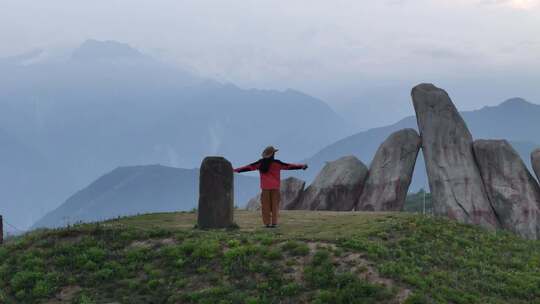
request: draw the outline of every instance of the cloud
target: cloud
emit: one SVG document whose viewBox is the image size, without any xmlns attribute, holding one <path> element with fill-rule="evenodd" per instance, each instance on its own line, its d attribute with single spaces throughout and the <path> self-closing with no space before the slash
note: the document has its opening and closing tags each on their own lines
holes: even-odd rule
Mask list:
<svg viewBox="0 0 540 304">
<path fill-rule="evenodd" d="M 513 8 L 518 9 L 523 9 L 525 10 L 532 9 L 539 6 L 540 5 L 540 1 L 536 0 L 511 0 L 513 1 L 508 1 L 508 5 Z"/>
<path fill-rule="evenodd" d="M 534 9 L 540 7 L 540 0 L 484 0 L 480 2 L 480 4 L 485 5 L 491 5 L 504 6 L 519 10 L 529 10 Z"/>
<path fill-rule="evenodd" d="M 466 59 L 477 58 L 479 54 L 475 54 L 467 53 L 462 51 L 456 50 L 450 47 L 428 47 L 424 48 L 420 48 L 412 51 L 412 54 L 423 56 L 427 56 L 434 59 L 439 59 L 443 60 L 447 59 L 452 60 L 461 60 Z"/>
<path fill-rule="evenodd" d="M 203 76 L 237 84 L 242 87 L 253 87 L 277 89 L 294 88 L 322 98 L 331 103 L 343 99 L 345 87 L 359 91 L 387 82 L 412 82 L 474 74 L 479 79 L 490 78 L 494 71 L 504 71 L 503 75 L 516 75 L 516 84 L 521 80 L 519 75 L 530 75 L 538 80 L 540 43 L 540 0 L 394 0 L 372 1 L 344 0 L 181 0 L 144 1 L 140 0 L 88 1 L 57 0 L 53 1 L 16 0 L 0 0 L 0 57 L 21 53 L 37 47 L 50 50 L 51 46 L 75 46 L 87 39 L 114 40 L 129 44 L 145 52 L 164 57 Z M 214 148 L 219 146 L 219 136 L 210 127 L 209 136 Z"/>
</svg>

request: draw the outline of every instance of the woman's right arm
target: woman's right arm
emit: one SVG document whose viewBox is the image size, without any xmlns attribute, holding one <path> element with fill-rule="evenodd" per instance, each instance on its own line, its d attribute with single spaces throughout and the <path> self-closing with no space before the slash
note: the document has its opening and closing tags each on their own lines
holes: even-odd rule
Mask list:
<svg viewBox="0 0 540 304">
<path fill-rule="evenodd" d="M 252 171 L 258 170 L 260 167 L 260 161 L 256 161 L 258 162 L 255 162 L 246 166 L 241 167 L 234 169 L 234 172 L 238 173 Z"/>
</svg>

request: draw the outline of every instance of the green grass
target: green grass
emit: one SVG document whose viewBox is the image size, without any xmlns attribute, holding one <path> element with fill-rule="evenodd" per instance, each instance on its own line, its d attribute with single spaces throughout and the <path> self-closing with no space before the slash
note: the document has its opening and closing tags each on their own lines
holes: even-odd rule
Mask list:
<svg viewBox="0 0 540 304">
<path fill-rule="evenodd" d="M 72 227 L 66 229 L 37 231 L 11 240 L 0 248 L 0 303 L 57 303 L 48 301 L 62 295 L 65 303 L 286 303 L 394 303 L 405 292 L 408 303 L 540 303 L 540 242 L 523 240 L 505 232 L 492 232 L 442 219 L 404 213 L 384 213 L 283 211 L 281 229 L 261 229 L 259 214 L 236 210 L 235 219 L 241 229 L 210 231 L 194 230 L 195 215 L 191 213 L 172 213 L 152 214 Z M 377 272 L 384 282 L 365 275 L 370 272 Z"/>
<path fill-rule="evenodd" d="M 406 198 L 404 209 L 405 212 L 411 212 L 427 214 L 433 214 L 432 197 L 431 193 L 427 193 L 422 189 L 416 193 L 409 193 Z"/>
</svg>

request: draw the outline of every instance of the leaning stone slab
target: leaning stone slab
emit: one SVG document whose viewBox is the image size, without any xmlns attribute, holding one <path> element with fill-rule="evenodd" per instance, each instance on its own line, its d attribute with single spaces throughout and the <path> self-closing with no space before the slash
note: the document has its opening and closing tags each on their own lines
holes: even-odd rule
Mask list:
<svg viewBox="0 0 540 304">
<path fill-rule="evenodd" d="M 222 157 L 208 157 L 203 160 L 200 168 L 199 185 L 198 223 L 198 227 L 202 229 L 215 228 L 225 228 L 233 226 L 234 189 L 233 170 L 231 163 Z"/>
<path fill-rule="evenodd" d="M 540 187 L 523 162 L 519 155 L 506 140 L 476 140 L 474 143 L 474 151 L 487 192 L 488 196 L 501 223 L 502 228 L 513 232 L 527 239 L 538 239 L 540 230 L 540 208 Z"/>
<path fill-rule="evenodd" d="M 490 228 L 497 228 L 499 224 L 485 191 L 479 171 L 473 154 L 472 143 L 472 137 L 465 123 L 447 93 L 431 84 L 422 84 L 412 88 L 412 99 L 416 113 L 419 130 L 422 138 L 422 149 L 427 171 L 430 189 L 432 194 L 434 211 L 436 215 L 443 215 L 461 222 L 479 225 Z"/>
<path fill-rule="evenodd" d="M 305 182 L 297 178 L 289 177 L 281 182 L 280 193 L 281 196 L 280 209 L 285 210 L 294 210 L 298 205 L 305 186 Z M 257 196 L 249 200 L 246 209 L 252 211 L 256 210 L 260 210 L 261 206 L 261 196 L 259 193 Z"/>
<path fill-rule="evenodd" d="M 356 209 L 367 211 L 402 211 L 411 181 L 417 157 L 421 143 L 420 135 L 413 129 L 404 129 L 391 134 L 378 149 L 370 166 L 368 177 Z"/>
<path fill-rule="evenodd" d="M 326 164 L 310 186 L 303 193 L 300 204 L 294 209 L 309 210 L 351 211 L 360 197 L 368 171 L 367 167 L 359 160 L 353 156 L 347 156 Z"/>
<path fill-rule="evenodd" d="M 540 148 L 535 150 L 531 153 L 531 160 L 532 166 L 537 178 L 538 182 L 540 182 Z"/>
</svg>

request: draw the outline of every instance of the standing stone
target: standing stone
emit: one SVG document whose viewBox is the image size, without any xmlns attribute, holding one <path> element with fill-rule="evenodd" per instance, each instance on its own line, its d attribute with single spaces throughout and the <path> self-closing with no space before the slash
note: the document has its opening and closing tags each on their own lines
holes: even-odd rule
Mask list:
<svg viewBox="0 0 540 304">
<path fill-rule="evenodd" d="M 346 156 L 335 161 L 329 162 L 325 165 L 312 184 L 306 190 L 303 194 L 299 204 L 295 209 L 310 210 L 351 211 L 360 197 L 368 171 L 367 167 L 359 160 L 353 156 Z"/>
<path fill-rule="evenodd" d="M 537 178 L 538 182 L 540 182 L 540 148 L 535 150 L 531 153 L 531 160 L 532 166 Z"/>
<path fill-rule="evenodd" d="M 447 93 L 431 84 L 421 84 L 412 89 L 412 97 L 422 141 L 423 156 L 425 160 L 429 183 L 432 195 L 434 212 L 438 215 L 443 215 L 461 222 L 481 225 L 488 228 L 496 228 L 499 224 L 485 191 L 479 171 L 473 155 L 472 137 L 463 119 L 458 112 Z"/>
<path fill-rule="evenodd" d="M 233 225 L 234 184 L 233 175 L 233 169 L 231 163 L 222 157 L 206 157 L 201 164 L 199 180 L 198 227 L 202 229 L 211 228 L 226 228 Z"/>
<path fill-rule="evenodd" d="M 391 134 L 378 149 L 370 166 L 368 177 L 356 209 L 368 211 L 402 211 L 411 181 L 417 157 L 421 143 L 421 139 L 417 132 L 413 129 L 404 129 Z"/>
<path fill-rule="evenodd" d="M 474 151 L 486 189 L 487 194 L 503 229 L 512 231 L 525 238 L 532 239 L 538 239 L 540 230 L 539 222 L 540 208 L 540 188 L 536 181 L 530 173 L 517 152 L 513 148 L 506 140 L 476 140 L 474 143 Z"/>
<path fill-rule="evenodd" d="M 297 178 L 289 177 L 281 182 L 280 193 L 281 196 L 280 209 L 285 210 L 293 210 L 297 206 L 299 202 L 305 186 L 305 182 Z M 251 211 L 260 210 L 261 206 L 261 196 L 259 193 L 257 196 L 249 200 L 246 209 Z"/>
</svg>

